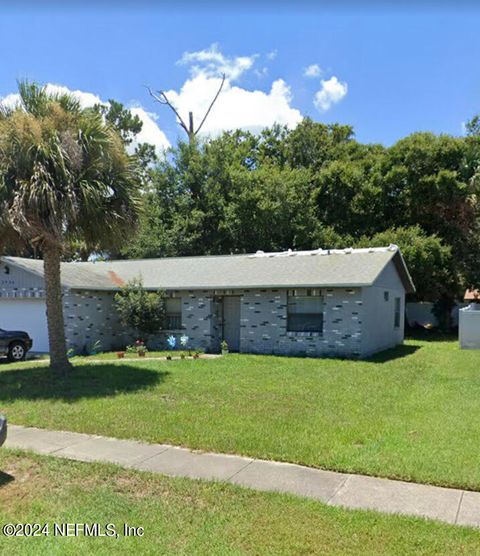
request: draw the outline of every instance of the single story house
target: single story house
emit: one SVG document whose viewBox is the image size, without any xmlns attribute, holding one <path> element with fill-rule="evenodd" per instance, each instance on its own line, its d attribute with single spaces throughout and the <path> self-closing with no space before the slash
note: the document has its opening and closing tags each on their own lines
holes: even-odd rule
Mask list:
<svg viewBox="0 0 480 556">
<path fill-rule="evenodd" d="M 404 338 L 405 294 L 415 290 L 399 248 L 392 245 L 385 248 L 297 251 L 240 255 L 62 263 L 61 269 L 66 335 L 69 346 L 79 352 L 99 340 L 104 350 L 121 349 L 131 340 L 120 325 L 114 306 L 114 294 L 132 278 L 142 278 L 145 289 L 166 291 L 167 331 L 158 336 L 161 345 L 169 334 L 189 336 L 189 346 L 213 352 L 218 351 L 222 340 L 226 340 L 232 352 L 347 357 L 360 358 L 402 343 Z M 47 352 L 48 346 L 42 260 L 0 256 L 0 328 L 27 330 L 34 340 L 34 351 Z"/>
</svg>

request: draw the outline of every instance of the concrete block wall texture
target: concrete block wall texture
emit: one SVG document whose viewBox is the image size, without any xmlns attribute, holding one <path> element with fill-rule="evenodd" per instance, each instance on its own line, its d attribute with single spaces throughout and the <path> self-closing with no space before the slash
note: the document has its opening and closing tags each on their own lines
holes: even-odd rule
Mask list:
<svg viewBox="0 0 480 556">
<path fill-rule="evenodd" d="M 287 332 L 287 289 L 242 290 L 235 292 L 241 296 L 240 325 L 240 351 L 246 353 L 340 357 L 357 357 L 361 356 L 363 303 L 361 288 L 331 288 L 322 290 L 324 309 L 324 333 Z M 125 331 L 118 319 L 114 305 L 112 293 L 84 291 L 80 292 L 65 292 L 64 299 L 65 326 L 68 345 L 80 353 L 85 347 L 89 350 L 98 339 L 104 350 L 124 349 L 126 345 L 135 340 L 134 334 Z M 219 351 L 222 338 L 221 300 L 210 291 L 172 292 L 181 299 L 182 317 L 182 330 L 163 331 L 148 341 L 152 349 L 168 349 L 167 338 L 171 334 L 178 340 L 176 349 L 180 349 L 180 336 L 185 335 L 189 337 L 188 348 L 205 350 L 211 352 Z"/>
<path fill-rule="evenodd" d="M 114 304 L 114 293 L 93 291 L 65 291 L 63 299 L 64 305 L 65 329 L 68 347 L 80 353 L 85 348 L 90 349 L 97 340 L 101 342 L 103 350 L 118 350 L 123 349 L 137 339 L 134 332 L 126 330 L 120 322 Z M 168 331 L 162 331 L 157 336 L 149 338 L 149 344 L 152 348 L 167 349 L 167 337 L 173 334 L 177 340 L 177 347 L 180 348 L 180 337 L 186 334 L 189 338 L 189 346 L 193 348 L 211 349 L 212 341 L 212 301 L 213 297 L 206 292 L 182 292 L 182 330 Z"/>
<path fill-rule="evenodd" d="M 119 321 L 114 302 L 114 293 L 93 291 L 65 291 L 63 299 L 64 304 L 65 329 L 68 346 L 78 352 L 82 352 L 85 348 L 89 350 L 97 340 L 101 342 L 103 350 L 122 350 L 137 339 L 135 333 L 124 328 Z M 177 339 L 176 349 L 180 349 L 180 337 L 185 334 L 189 338 L 188 347 L 195 349 L 201 348 L 207 351 L 218 349 L 220 344 L 220 331 L 214 329 L 215 308 L 213 302 L 213 294 L 207 291 L 172 292 L 181 299 L 182 315 L 182 329 L 173 331 L 165 330 L 148 339 L 149 346 L 154 349 L 168 349 L 167 339 L 171 334 Z"/>
<path fill-rule="evenodd" d="M 324 334 L 312 333 L 287 332 L 287 289 L 238 290 L 234 293 L 241 296 L 240 325 L 240 352 L 247 353 L 322 356 L 358 357 L 361 353 L 362 329 L 362 297 L 360 288 L 332 288 L 322 291 L 324 299 Z M 221 296 L 214 295 L 212 291 L 173 292 L 182 299 L 182 331 L 163 331 L 155 344 L 161 349 L 167 349 L 166 337 L 170 335 L 176 336 L 178 349 L 180 337 L 184 334 L 189 338 L 188 346 L 193 349 L 201 348 L 213 352 L 219 351 L 222 334 Z"/>
<path fill-rule="evenodd" d="M 343 357 L 359 357 L 361 353 L 362 329 L 362 297 L 360 288 L 329 288 L 322 291 L 324 308 L 323 312 L 324 322 L 323 333 L 287 332 L 287 290 L 246 290 L 243 294 L 241 304 L 241 331 L 240 352 L 250 353 Z"/>
<path fill-rule="evenodd" d="M 189 343 L 192 347 L 204 349 L 210 351 L 215 340 L 213 327 L 214 319 L 214 306 L 213 302 L 214 298 L 212 291 L 190 291 L 182 294 L 182 319 L 183 331 L 189 338 Z"/>
<path fill-rule="evenodd" d="M 181 298 L 182 330 L 168 330 L 162 331 L 154 338 L 150 339 L 149 345 L 155 348 L 162 349 L 170 349 L 166 339 L 170 336 L 174 336 L 176 340 L 176 350 L 183 350 L 179 339 L 184 335 L 188 337 L 188 343 L 186 349 L 202 349 L 206 351 L 218 351 L 220 344 L 220 336 L 221 332 L 216 319 L 218 304 L 211 291 L 174 291 L 168 293 L 173 296 Z"/>
<path fill-rule="evenodd" d="M 248 289 L 236 291 L 240 298 L 240 352 L 248 353 L 325 357 L 339 357 L 358 358 L 401 342 L 403 338 L 403 321 L 401 329 L 393 331 L 386 344 L 377 348 L 372 339 L 377 336 L 378 326 L 394 326 L 390 313 L 382 325 L 378 305 L 385 309 L 392 304 L 383 302 L 384 285 L 382 288 L 327 288 L 322 290 L 324 327 L 323 333 L 291 332 L 287 330 L 287 289 Z M 98 339 L 104 350 L 121 350 L 136 339 L 134 334 L 125 331 L 118 318 L 111 292 L 67 291 L 64 296 L 65 327 L 68 344 L 78 352 L 90 349 Z M 152 349 L 168 349 L 167 336 L 174 335 L 177 340 L 177 349 L 181 349 L 180 338 L 183 334 L 189 337 L 188 348 L 215 352 L 219 351 L 222 338 L 221 296 L 211 291 L 178 291 L 169 293 L 181 299 L 182 330 L 162 331 L 156 337 L 150 338 L 149 345 Z M 393 290 L 391 295 L 393 304 L 393 296 L 401 293 Z"/>
<path fill-rule="evenodd" d="M 130 339 L 130 335 L 126 333 L 120 323 L 114 305 L 114 292 L 84 291 L 70 291 L 66 290 L 63 298 L 64 308 L 65 330 L 68 348 L 73 348 L 77 354 L 85 350 L 89 351 L 98 340 L 101 344 L 101 350 L 106 351 L 124 349 L 126 344 Z"/>
</svg>

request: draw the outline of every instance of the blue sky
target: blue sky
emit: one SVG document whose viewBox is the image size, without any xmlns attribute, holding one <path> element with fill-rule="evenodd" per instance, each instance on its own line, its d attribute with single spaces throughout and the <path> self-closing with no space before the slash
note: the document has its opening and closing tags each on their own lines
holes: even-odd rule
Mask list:
<svg viewBox="0 0 480 556">
<path fill-rule="evenodd" d="M 353 125 L 359 141 L 389 144 L 412 132 L 421 130 L 461 134 L 463 122 L 480 111 L 480 11 L 465 5 L 437 10 L 433 7 L 387 10 L 374 3 L 361 11 L 348 4 L 338 11 L 299 2 L 294 10 L 285 4 L 266 3 L 260 10 L 247 2 L 243 8 L 225 8 L 215 2 L 200 10 L 191 2 L 176 11 L 149 3 L 124 8 L 104 3 L 95 9 L 90 3 L 67 10 L 54 3 L 40 9 L 28 3 L 17 9 L 0 8 L 0 46 L 3 54 L 0 66 L 0 97 L 15 92 L 17 79 L 25 77 L 93 94 L 105 101 L 110 97 L 138 108 L 152 126 L 157 126 L 172 143 L 180 133 L 173 116 L 167 109 L 154 103 L 143 86 L 167 89 L 183 115 L 191 107 L 196 115 L 201 113 L 218 84 L 218 74 L 226 68 L 230 77 L 222 103 L 213 111 L 209 133 L 215 133 L 230 123 L 252 129 L 276 117 L 293 126 L 303 114 L 322 122 L 339 122 Z M 320 75 L 305 77 L 305 68 L 315 63 L 321 69 Z M 177 63 L 187 51 L 192 54 L 181 64 Z"/>
</svg>

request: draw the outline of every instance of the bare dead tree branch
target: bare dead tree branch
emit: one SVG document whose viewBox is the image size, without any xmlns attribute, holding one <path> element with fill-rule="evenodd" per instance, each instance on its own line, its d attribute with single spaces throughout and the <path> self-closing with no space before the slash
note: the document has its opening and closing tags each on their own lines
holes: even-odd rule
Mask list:
<svg viewBox="0 0 480 556">
<path fill-rule="evenodd" d="M 189 125 L 187 125 L 180 115 L 175 107 L 168 98 L 165 92 L 161 90 L 154 92 L 150 87 L 146 87 L 150 95 L 155 101 L 170 108 L 176 116 L 180 125 L 187 134 L 190 142 L 192 142 L 196 135 L 199 133 L 208 117 L 223 88 L 226 78 L 225 72 L 222 76 L 222 81 L 200 124 L 196 130 L 194 128 L 193 113 L 189 111 Z"/>
<path fill-rule="evenodd" d="M 221 92 L 225 82 L 226 77 L 225 72 L 222 76 L 222 80 L 220 86 L 205 115 L 197 129 L 194 133 L 196 135 L 199 133 L 209 114 L 213 106 L 217 100 Z"/>
<path fill-rule="evenodd" d="M 153 92 L 151 88 L 147 86 L 147 89 L 154 100 L 159 103 L 168 106 L 175 114 L 179 122 L 180 126 L 184 129 L 186 133 L 190 136 L 190 132 L 189 129 L 174 106 L 169 100 L 164 91 L 157 91 L 157 93 Z"/>
</svg>

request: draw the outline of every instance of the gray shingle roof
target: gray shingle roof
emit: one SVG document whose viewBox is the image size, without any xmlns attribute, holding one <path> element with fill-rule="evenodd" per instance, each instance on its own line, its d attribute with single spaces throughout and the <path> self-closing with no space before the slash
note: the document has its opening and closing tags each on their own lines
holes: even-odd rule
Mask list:
<svg viewBox="0 0 480 556">
<path fill-rule="evenodd" d="M 62 263 L 62 285 L 74 289 L 114 290 L 133 278 L 142 278 L 144 286 L 151 289 L 223 289 L 277 287 L 358 287 L 371 285 L 389 262 L 393 260 L 407 291 L 415 291 L 399 249 L 392 245 L 390 248 L 297 252 L 268 254 L 217 256 L 184 257 L 155 259 Z M 43 276 L 43 261 L 11 257 L 2 257 L 7 261 L 33 273 Z"/>
</svg>

